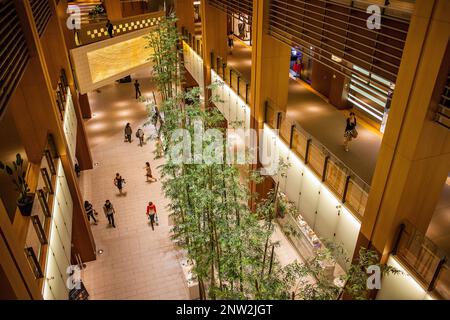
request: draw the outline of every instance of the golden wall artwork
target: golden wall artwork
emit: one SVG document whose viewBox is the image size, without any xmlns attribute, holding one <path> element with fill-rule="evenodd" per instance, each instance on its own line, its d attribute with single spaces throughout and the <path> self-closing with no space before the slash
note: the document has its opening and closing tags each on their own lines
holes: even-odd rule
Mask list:
<svg viewBox="0 0 450 320">
<path fill-rule="evenodd" d="M 135 38 L 92 51 L 87 53 L 88 62 L 91 74 L 92 83 L 96 83 L 121 73 L 125 71 L 142 65 L 147 63 L 153 52 L 152 48 L 147 48 L 148 40 L 141 36 Z"/>
</svg>

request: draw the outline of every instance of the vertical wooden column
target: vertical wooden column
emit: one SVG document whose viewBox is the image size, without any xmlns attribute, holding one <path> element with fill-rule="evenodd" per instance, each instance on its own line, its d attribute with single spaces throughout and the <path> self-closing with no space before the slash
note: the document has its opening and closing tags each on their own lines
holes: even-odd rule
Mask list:
<svg viewBox="0 0 450 320">
<path fill-rule="evenodd" d="M 176 15 L 178 20 L 177 24 L 178 24 L 179 31 L 181 32 L 181 27 L 182 27 L 186 28 L 193 36 L 195 33 L 194 12 L 194 8 L 193 1 L 177 0 L 175 0 L 175 5 Z"/>
<path fill-rule="evenodd" d="M 205 101 L 209 100 L 211 96 L 211 91 L 206 89 L 211 83 L 211 68 L 213 65 L 214 61 L 211 61 L 211 52 L 213 51 L 215 57 L 220 56 L 226 59 L 227 53 L 227 14 L 209 5 L 207 1 L 201 1 L 202 31 L 203 53 L 205 87 Z"/>
<path fill-rule="evenodd" d="M 447 13 L 450 12 L 450 2 L 446 0 L 417 0 L 415 13 L 412 18 L 390 112 L 389 119 L 382 143 L 367 205 L 361 228 L 359 245 L 370 245 L 383 255 L 382 261 L 385 262 L 391 252 L 396 232 L 401 222 L 406 218 L 421 231 L 426 232 L 450 168 L 450 131 L 434 122 L 433 115 L 445 84 L 450 66 L 450 60 L 448 44 L 450 33 L 450 19 Z"/>
<path fill-rule="evenodd" d="M 92 112 L 87 94 L 78 94 L 78 100 L 80 108 L 80 109 L 83 119 L 88 119 L 92 118 Z"/>
<path fill-rule="evenodd" d="M 122 19 L 122 10 L 120 0 L 104 0 L 104 4 L 107 14 L 108 19 L 112 21 Z"/>
<path fill-rule="evenodd" d="M 283 111 L 286 109 L 288 94 L 290 53 L 292 49 L 287 45 L 280 42 L 267 34 L 265 28 L 268 23 L 268 12 L 270 4 L 270 0 L 253 1 L 253 15 L 252 36 L 253 40 L 252 49 L 252 66 L 251 89 L 251 100 L 252 128 L 258 129 L 263 127 L 265 102 L 269 99 L 279 108 Z"/>
<path fill-rule="evenodd" d="M 270 4 L 269 0 L 253 1 L 252 38 L 252 63 L 251 84 L 250 88 L 251 96 L 250 102 L 251 114 L 251 128 L 258 131 L 263 129 L 264 123 L 265 103 L 269 99 L 274 103 L 276 107 L 284 111 L 287 105 L 289 78 L 290 48 L 289 46 L 278 41 L 266 33 L 266 27 L 268 24 L 268 13 Z M 273 186 L 273 180 L 269 179 L 257 187 L 253 182 L 250 186 L 251 191 L 263 195 Z M 252 169 L 256 169 L 259 165 L 254 165 Z M 255 203 L 251 203 L 251 207 L 254 207 Z M 255 142 L 258 146 L 260 141 Z"/>
</svg>

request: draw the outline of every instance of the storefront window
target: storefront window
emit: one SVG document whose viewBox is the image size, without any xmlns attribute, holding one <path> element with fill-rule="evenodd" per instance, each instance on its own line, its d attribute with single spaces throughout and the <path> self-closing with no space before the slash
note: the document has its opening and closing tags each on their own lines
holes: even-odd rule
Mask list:
<svg viewBox="0 0 450 320">
<path fill-rule="evenodd" d="M 384 132 L 385 127 L 395 84 L 354 64 L 353 68 L 354 72 L 351 78 L 349 97 L 349 100 L 354 106 L 362 111 L 372 119 L 381 124 L 380 131 Z"/>
<path fill-rule="evenodd" d="M 295 78 L 301 79 L 309 84 L 311 84 L 312 59 L 308 55 L 304 54 L 301 50 L 292 48 L 291 52 L 290 67 L 291 73 Z"/>
<path fill-rule="evenodd" d="M 234 35 L 249 45 L 252 45 L 251 26 L 250 20 L 248 16 L 245 14 L 238 14 L 234 13 L 231 17 L 231 31 L 232 31 Z"/>
</svg>

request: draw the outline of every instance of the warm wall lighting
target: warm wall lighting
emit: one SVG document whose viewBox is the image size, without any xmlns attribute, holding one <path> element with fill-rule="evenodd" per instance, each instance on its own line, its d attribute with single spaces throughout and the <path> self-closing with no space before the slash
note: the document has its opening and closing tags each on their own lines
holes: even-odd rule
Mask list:
<svg viewBox="0 0 450 320">
<path fill-rule="evenodd" d="M 144 64 L 148 62 L 148 58 L 152 55 L 152 50 L 146 47 L 149 41 L 140 36 L 132 39 L 99 49 L 87 53 L 89 66 L 93 84 L 128 70 Z"/>
</svg>

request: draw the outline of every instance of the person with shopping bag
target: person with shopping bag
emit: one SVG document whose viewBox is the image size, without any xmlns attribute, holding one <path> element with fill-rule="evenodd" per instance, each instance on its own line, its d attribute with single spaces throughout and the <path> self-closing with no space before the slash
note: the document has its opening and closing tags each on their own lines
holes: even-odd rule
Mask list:
<svg viewBox="0 0 450 320">
<path fill-rule="evenodd" d="M 104 212 L 110 226 L 111 226 L 114 228 L 116 228 L 114 218 L 115 210 L 112 204 L 109 200 L 106 200 L 106 201 L 103 207 Z"/>
<path fill-rule="evenodd" d="M 349 150 L 349 144 L 352 140 L 357 138 L 358 134 L 358 132 L 356 129 L 357 123 L 355 113 L 351 112 L 349 116 L 346 120 L 346 126 L 344 136 L 344 147 L 346 152 L 350 151 Z"/>
<path fill-rule="evenodd" d="M 151 225 L 153 231 L 154 231 L 154 227 L 155 223 L 158 227 L 158 220 L 156 207 L 154 203 L 150 201 L 147 207 L 146 213 Z"/>
</svg>

